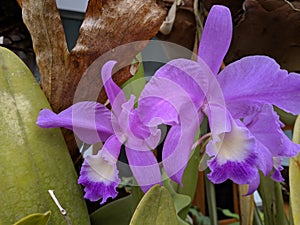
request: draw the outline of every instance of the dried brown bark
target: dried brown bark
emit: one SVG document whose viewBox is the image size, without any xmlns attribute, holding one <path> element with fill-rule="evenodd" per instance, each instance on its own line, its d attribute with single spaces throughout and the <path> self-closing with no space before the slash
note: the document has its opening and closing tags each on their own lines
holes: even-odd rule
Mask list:
<svg viewBox="0 0 300 225">
<path fill-rule="evenodd" d="M 89 96 L 93 92 L 98 95 L 101 87 L 101 81 L 99 78 L 99 72 L 104 61 L 100 62 L 92 68 L 88 68 L 97 58 L 108 51 L 126 43 L 141 40 L 148 40 L 156 34 L 166 14 L 165 9 L 154 0 L 133 0 L 129 1 L 125 0 L 89 0 L 88 7 L 80 31 L 78 40 L 74 48 L 69 53 L 65 36 L 58 9 L 54 0 L 18 0 L 19 5 L 22 7 L 22 17 L 32 37 L 33 45 L 40 74 L 41 86 L 52 107 L 55 112 L 59 112 L 68 107 L 73 103 L 75 91 L 79 82 L 87 85 L 85 87 L 89 94 L 82 94 L 77 100 L 91 100 Z M 144 48 L 144 44 L 135 47 L 136 48 L 115 57 L 120 63 L 127 64 L 134 58 L 136 54 Z M 114 80 L 120 85 L 132 77 L 127 66 L 114 75 Z M 66 137 L 72 156 L 76 155 L 77 149 L 75 150 L 76 145 L 73 138 L 69 136 L 69 131 Z M 105 95 L 103 91 L 97 101 L 105 102 Z M 85 79 L 86 74 L 92 73 L 96 76 L 89 76 Z"/>
<path fill-rule="evenodd" d="M 225 63 L 227 64 L 248 55 L 267 55 L 273 58 L 286 70 L 300 72 L 300 38 L 300 1 L 298 0 L 291 1 L 285 0 L 235 0 L 231 1 L 221 0 L 202 0 L 208 11 L 212 5 L 217 4 L 225 5 L 230 8 L 234 22 L 233 37 L 230 48 L 225 59 Z"/>
<path fill-rule="evenodd" d="M 181 5 L 177 8 L 174 24 L 170 33 L 166 35 L 162 34 L 163 33 L 158 33 L 157 37 L 161 40 L 171 42 L 177 44 L 186 48 L 192 51 L 194 47 L 196 34 L 196 22 L 194 12 L 194 1 L 192 0 L 182 0 L 182 1 Z M 169 3 L 171 4 L 174 2 L 172 1 Z"/>
</svg>

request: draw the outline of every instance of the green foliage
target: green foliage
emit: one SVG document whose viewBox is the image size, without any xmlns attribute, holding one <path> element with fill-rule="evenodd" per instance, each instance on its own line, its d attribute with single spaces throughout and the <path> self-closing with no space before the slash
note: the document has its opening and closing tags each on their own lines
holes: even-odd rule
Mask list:
<svg viewBox="0 0 300 225">
<path fill-rule="evenodd" d="M 264 221 L 265 225 L 278 225 L 276 224 L 284 225 L 288 225 L 289 223 L 287 217 L 285 213 L 284 204 L 282 194 L 281 184 L 272 180 L 270 177 L 261 175 L 261 182 L 259 188 L 259 192 L 262 198 L 263 203 Z"/>
<path fill-rule="evenodd" d="M 48 189 L 55 190 L 56 196 L 62 206 L 66 209 L 69 216 L 74 224 L 82 224 L 86 225 L 90 224 L 89 217 L 81 188 L 77 183 L 77 174 L 60 130 L 58 129 L 43 129 L 38 127 L 35 123 L 40 109 L 45 108 L 50 108 L 48 102 L 35 79 L 30 71 L 20 59 L 12 52 L 4 48 L 0 48 L 0 134 L 1 138 L 0 153 L 0 177 L 1 181 L 0 190 L 1 193 L 0 198 L 1 207 L 0 216 L 0 224 L 9 225 L 14 223 L 25 216 L 33 213 L 51 211 L 52 215 L 48 225 L 66 225 L 67 221 L 62 215 L 48 193 Z"/>
<path fill-rule="evenodd" d="M 164 179 L 163 180 L 163 184 L 165 188 L 169 191 L 172 197 L 174 204 L 177 216 L 178 224 L 181 225 L 187 225 L 187 223 L 185 221 L 187 215 L 185 212 L 190 209 L 189 208 L 191 203 L 191 197 L 188 195 L 181 194 L 177 193 L 174 189 L 175 186 L 175 188 L 179 185 L 177 184 L 176 184 L 168 178 L 167 178 L 166 174 L 163 174 Z"/>
<path fill-rule="evenodd" d="M 146 83 L 146 81 L 144 75 L 144 70 L 142 61 L 141 54 L 138 54 L 136 59 L 132 62 L 130 71 L 133 76 L 132 78 L 131 78 L 122 85 L 122 88 L 128 99 L 130 98 L 130 95 L 134 95 L 136 97 L 136 101 L 137 100 L 144 87 Z"/>
<path fill-rule="evenodd" d="M 32 214 L 25 217 L 20 220 L 16 223 L 13 225 L 47 225 L 49 221 L 51 213 L 50 211 L 47 212 L 43 214 L 39 213 Z"/>
<path fill-rule="evenodd" d="M 199 208 L 198 208 L 194 206 L 192 206 L 189 210 L 189 212 L 194 219 L 195 223 L 195 225 L 211 225 L 210 220 L 210 218 L 206 216 L 205 216 L 200 212 Z"/>
<path fill-rule="evenodd" d="M 238 214 L 232 212 L 228 209 L 224 209 L 218 208 L 218 210 L 220 210 L 225 216 L 239 220 L 240 218 Z"/>
<path fill-rule="evenodd" d="M 146 193 L 140 202 L 135 211 L 131 220 L 130 225 L 154 225 L 152 224 L 161 225 L 174 225 L 178 224 L 176 212 L 172 197 L 168 190 L 164 186 L 155 185 Z"/>
<path fill-rule="evenodd" d="M 132 197 L 132 195 L 130 195 L 114 201 L 102 207 L 90 215 L 92 225 L 98 225 L 102 224 L 109 225 L 128 225 L 133 214 L 135 209 L 134 205 L 134 201 Z"/>
<path fill-rule="evenodd" d="M 292 217 L 294 224 L 300 224 L 300 194 L 299 190 L 300 184 L 300 154 L 297 154 L 299 155 L 295 157 L 290 160 L 289 176 L 290 188 L 290 197 L 291 207 Z M 293 141 L 299 144 L 300 144 L 300 116 L 298 116 L 294 127 Z"/>
</svg>

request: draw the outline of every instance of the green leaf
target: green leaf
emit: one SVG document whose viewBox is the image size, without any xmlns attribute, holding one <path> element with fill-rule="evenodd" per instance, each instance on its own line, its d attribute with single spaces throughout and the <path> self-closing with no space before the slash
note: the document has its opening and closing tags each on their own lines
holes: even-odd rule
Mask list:
<svg viewBox="0 0 300 225">
<path fill-rule="evenodd" d="M 274 225 L 278 224 L 283 225 L 289 225 L 287 217 L 285 213 L 284 204 L 282 195 L 281 184 L 272 180 L 269 176 L 264 177 L 266 176 L 261 175 L 261 182 L 258 190 L 262 198 L 263 203 L 264 221 L 265 225 Z"/>
<path fill-rule="evenodd" d="M 240 219 L 238 214 L 234 213 L 233 213 L 228 209 L 218 209 L 221 210 L 224 215 L 228 217 L 238 219 L 239 220 Z"/>
<path fill-rule="evenodd" d="M 286 112 L 275 106 L 274 105 L 274 110 L 276 111 L 279 116 L 281 121 L 286 125 L 293 126 L 295 122 L 296 118 L 296 116 Z"/>
<path fill-rule="evenodd" d="M 172 197 L 174 204 L 176 212 L 179 225 L 185 225 L 189 224 L 184 221 L 184 220 L 186 217 L 187 213 L 185 213 L 186 209 L 189 210 L 191 202 L 191 197 L 187 195 L 182 194 L 178 194 L 174 189 L 175 188 L 177 189 L 179 185 L 174 182 L 169 178 L 167 176 L 165 172 L 163 172 L 163 185 L 170 193 Z M 182 212 L 184 213 L 183 216 L 180 216 Z"/>
<path fill-rule="evenodd" d="M 190 202 L 194 197 L 197 186 L 200 158 L 201 160 L 200 153 L 200 149 L 198 146 L 193 152 L 188 163 L 183 175 L 182 182 L 182 186 L 178 186 L 177 194 L 182 194 L 190 197 Z M 183 219 L 185 219 L 188 213 L 188 212 L 190 205 L 189 203 L 184 209 L 179 212 L 179 216 Z"/>
<path fill-rule="evenodd" d="M 144 68 L 143 66 L 141 54 L 139 53 L 136 58 L 131 65 L 131 70 L 135 70 L 137 71 L 132 71 L 133 75 L 133 77 L 131 78 L 122 85 L 122 88 L 128 99 L 130 98 L 130 95 L 134 95 L 136 97 L 136 101 L 137 100 L 144 87 L 146 83 L 145 77 L 144 74 Z"/>
<path fill-rule="evenodd" d="M 90 215 L 91 223 L 93 225 L 105 224 L 106 225 L 128 225 L 135 209 L 134 207 L 134 203 L 133 199 L 131 195 L 130 195 L 114 201 L 102 207 Z"/>
<path fill-rule="evenodd" d="M 189 209 L 189 213 L 191 214 L 195 221 L 196 222 L 195 225 L 209 225 L 211 224 L 210 219 L 209 217 L 203 215 L 200 211 L 200 209 L 195 206 L 193 206 Z"/>
<path fill-rule="evenodd" d="M 294 224 L 300 224 L 300 194 L 299 190 L 300 184 L 300 154 L 297 154 L 299 155 L 295 157 L 290 160 L 289 174 L 290 192 L 290 196 L 292 215 Z M 295 123 L 293 135 L 293 141 L 299 144 L 300 142 L 300 116 L 298 116 Z"/>
<path fill-rule="evenodd" d="M 55 190 L 55 194 L 61 205 L 67 212 L 73 224 L 82 224 L 86 225 L 90 224 L 88 211 L 83 197 L 83 193 L 80 186 L 77 182 L 78 176 L 75 170 L 74 166 L 60 129 L 43 129 L 37 126 L 36 122 L 39 112 L 42 108 L 51 108 L 47 100 L 31 72 L 21 60 L 21 59 L 8 49 L 0 47 L 0 135 L 1 139 L 0 150 L 0 178 L 1 182 L 0 189 L 0 201 L 1 205 L 0 216 L 0 224 L 12 224 L 25 216 L 33 213 L 51 211 L 51 219 L 48 225 L 66 225 L 67 221 L 49 195 L 48 190 Z"/>
<path fill-rule="evenodd" d="M 176 225 L 178 224 L 175 207 L 172 199 L 171 195 L 167 189 L 158 185 L 155 185 L 146 193 L 140 202 L 131 220 L 130 225 Z"/>
<path fill-rule="evenodd" d="M 14 224 L 15 225 L 47 225 L 50 217 L 51 213 L 50 211 L 47 212 L 43 214 L 39 213 L 29 215 L 23 218 Z"/>
</svg>

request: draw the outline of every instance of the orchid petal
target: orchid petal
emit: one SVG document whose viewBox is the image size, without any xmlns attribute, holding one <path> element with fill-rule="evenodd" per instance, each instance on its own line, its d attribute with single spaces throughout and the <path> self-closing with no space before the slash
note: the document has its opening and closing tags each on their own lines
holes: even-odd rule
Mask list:
<svg viewBox="0 0 300 225">
<path fill-rule="evenodd" d="M 249 185 L 247 195 L 253 194 L 258 188 L 260 183 L 260 176 L 258 172 L 257 172 L 253 179 L 249 182 Z"/>
<path fill-rule="evenodd" d="M 180 184 L 182 183 L 182 176 L 185 169 L 189 160 L 192 150 L 192 146 L 195 134 L 195 130 L 187 130 L 183 134 L 182 127 L 178 125 L 179 126 L 173 126 L 169 131 L 164 144 L 162 154 L 162 161 L 166 174 L 174 181 Z"/>
<path fill-rule="evenodd" d="M 167 136 L 163 147 L 162 156 L 162 162 L 167 175 L 173 180 L 180 184 L 182 179 L 183 172 L 189 160 L 192 151 L 192 147 L 197 129 L 199 128 L 202 116 L 198 114 L 197 110 L 192 107 L 193 103 L 189 103 L 187 100 L 179 109 L 179 112 L 181 124 L 176 126 L 171 127 Z M 192 117 L 195 120 L 191 120 Z"/>
<path fill-rule="evenodd" d="M 216 76 L 220 68 L 223 60 L 229 48 L 232 36 L 232 23 L 230 10 L 226 7 L 218 5 L 217 7 L 216 5 L 211 8 L 209 13 L 203 30 L 198 52 L 198 56 L 204 60 L 212 71 Z"/>
<path fill-rule="evenodd" d="M 134 96 L 131 96 L 130 100 L 122 105 L 122 110 L 118 118 L 117 118 L 120 131 L 116 133 L 120 141 L 127 147 L 135 150 L 144 151 L 148 151 L 156 147 L 160 139 L 160 130 L 155 127 L 148 127 L 143 124 L 140 120 L 139 116 L 133 108 L 134 104 Z"/>
<path fill-rule="evenodd" d="M 282 158 L 280 157 L 275 157 L 273 158 L 274 166 L 274 171 L 272 175 L 271 174 L 271 178 L 275 181 L 280 182 L 284 181 L 284 178 L 282 176 L 280 171 L 283 170 L 282 163 Z"/>
<path fill-rule="evenodd" d="M 248 129 L 244 127 L 240 121 L 231 119 L 231 131 L 221 134 L 220 135 L 219 140 L 215 141 L 214 139 L 209 142 L 206 149 L 207 154 L 212 157 L 208 162 L 208 165 L 211 170 L 211 172 L 208 176 L 212 182 L 216 183 L 220 183 L 226 181 L 224 180 L 230 179 L 235 182 L 239 184 L 246 184 L 250 182 L 250 181 L 257 172 L 257 168 L 255 166 L 257 162 L 256 144 L 255 139 L 251 134 Z"/>
<path fill-rule="evenodd" d="M 283 125 L 280 121 L 278 116 L 271 105 L 265 104 L 260 110 L 255 113 L 253 113 L 249 116 L 244 118 L 243 122 L 255 137 L 258 140 L 265 146 L 269 149 L 273 156 L 281 156 L 292 157 L 297 155 L 300 150 L 300 145 L 293 142 L 287 137 L 281 128 Z"/>
<path fill-rule="evenodd" d="M 300 94 L 299 90 L 300 84 L 300 75 L 293 73 L 288 74 L 288 72 L 280 69 L 279 65 L 272 59 L 266 56 L 249 56 L 228 65 L 220 74 L 217 78 L 223 91 L 229 111 L 232 113 L 235 118 L 239 117 L 240 118 L 244 117 L 249 114 L 248 110 L 250 105 L 252 107 L 266 103 L 275 105 L 280 108 L 288 112 L 295 114 L 300 114 Z"/>
<path fill-rule="evenodd" d="M 221 183 L 229 179 L 238 184 L 249 184 L 258 172 L 258 170 L 254 167 L 253 166 L 253 162 L 254 164 L 256 160 L 256 156 L 254 154 L 250 154 L 247 158 L 242 161 L 227 160 L 225 163 L 221 164 L 219 163 L 217 158 L 214 158 L 208 162 L 209 167 L 212 171 L 208 174 L 208 178 L 214 183 Z"/>
<path fill-rule="evenodd" d="M 109 100 L 112 107 L 112 111 L 118 116 L 121 110 L 121 105 L 126 102 L 126 97 L 124 93 L 118 85 L 113 81 L 112 76 L 113 68 L 117 62 L 115 61 L 108 61 L 108 62 L 104 64 L 101 71 L 104 87 Z"/>
<path fill-rule="evenodd" d="M 269 149 L 258 140 L 256 138 L 256 151 L 258 156 L 260 156 L 257 159 L 257 165 L 256 165 L 259 170 L 261 170 L 264 175 L 264 176 L 268 176 L 271 172 L 273 167 L 273 156 Z"/>
<path fill-rule="evenodd" d="M 90 102 L 86 101 L 84 102 L 79 102 L 75 104 L 63 111 L 58 114 L 56 114 L 48 109 L 44 109 L 40 111 L 36 124 L 41 127 L 46 128 L 63 127 L 74 131 L 75 134 L 84 142 L 89 144 L 93 144 L 98 142 L 105 141 L 109 136 L 113 134 L 113 130 L 111 122 L 111 113 L 106 107 L 101 104 L 94 102 Z"/>
<path fill-rule="evenodd" d="M 139 111 L 141 120 L 147 124 L 152 120 L 152 125 L 163 123 L 173 125 L 179 123 L 178 118 L 178 108 L 184 99 L 194 102 L 196 108 L 199 108 L 203 103 L 205 95 L 208 91 L 210 82 L 211 79 L 215 79 L 207 65 L 201 60 L 197 63 L 186 59 L 174 59 L 159 69 L 152 78 L 146 85 L 139 99 L 138 110 Z"/>
<path fill-rule="evenodd" d="M 84 186 L 85 195 L 84 197 L 92 201 L 96 201 L 102 198 L 101 204 L 105 203 L 109 197 L 114 198 L 116 197 L 118 193 L 116 189 L 121 180 L 118 177 L 118 172 L 116 164 L 118 156 L 120 152 L 121 144 L 115 136 L 111 136 L 105 143 L 102 150 L 99 151 L 97 155 L 88 155 L 85 160 L 82 166 L 78 183 Z"/>
<path fill-rule="evenodd" d="M 150 151 L 138 151 L 125 147 L 126 151 L 126 155 L 132 172 L 139 185 L 143 191 L 143 192 L 147 192 L 153 185 L 157 184 L 161 184 L 161 174 L 160 170 L 159 165 L 156 158 L 152 152 Z"/>
</svg>

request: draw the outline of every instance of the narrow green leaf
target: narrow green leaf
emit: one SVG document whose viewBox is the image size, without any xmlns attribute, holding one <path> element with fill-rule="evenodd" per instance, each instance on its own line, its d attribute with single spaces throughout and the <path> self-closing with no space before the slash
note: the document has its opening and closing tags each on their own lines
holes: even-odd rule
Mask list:
<svg viewBox="0 0 300 225">
<path fill-rule="evenodd" d="M 14 224 L 15 225 L 47 225 L 50 218 L 51 212 L 49 211 L 43 214 L 41 213 L 37 213 L 29 215 L 23 218 Z"/>
<path fill-rule="evenodd" d="M 285 225 L 289 225 L 287 217 L 285 213 L 284 205 L 280 183 L 273 181 L 270 177 L 266 177 L 262 175 L 261 176 L 261 182 L 258 190 L 261 196 L 263 201 L 263 205 L 264 219 L 265 225 L 278 225 L 276 224 Z"/>
<path fill-rule="evenodd" d="M 217 208 L 216 205 L 216 198 L 215 187 L 213 183 L 208 179 L 206 175 L 207 175 L 207 171 L 206 169 L 205 178 L 205 185 L 207 201 L 209 214 L 210 216 L 210 220 L 211 224 L 218 224 Z"/>
<path fill-rule="evenodd" d="M 200 149 L 198 146 L 193 152 L 190 158 L 186 168 L 183 175 L 182 182 L 182 186 L 178 186 L 178 191 L 177 189 L 178 194 L 182 194 L 190 197 L 191 200 L 190 203 L 194 197 L 197 186 L 200 158 L 201 160 L 200 153 Z M 185 219 L 188 213 L 189 208 L 190 204 L 183 209 L 179 212 L 179 216 L 183 219 Z"/>
<path fill-rule="evenodd" d="M 133 199 L 131 195 L 130 195 L 114 201 L 102 207 L 90 215 L 91 223 L 93 225 L 105 224 L 106 225 L 128 225 L 133 214 L 135 208 L 133 207 L 134 203 Z"/>
<path fill-rule="evenodd" d="M 297 154 L 299 155 L 295 157 L 290 160 L 289 174 L 290 190 L 290 196 L 292 215 L 294 224 L 300 224 L 300 194 L 299 190 L 300 184 L 300 154 Z M 298 116 L 295 123 L 293 135 L 293 141 L 297 143 L 300 143 L 300 116 Z"/>
<path fill-rule="evenodd" d="M 240 218 L 238 214 L 232 212 L 228 209 L 220 209 L 225 216 L 232 218 L 238 219 L 239 221 Z"/>
<path fill-rule="evenodd" d="M 172 199 L 171 195 L 167 189 L 158 185 L 155 185 L 146 193 L 140 202 L 131 220 L 130 225 L 154 225 L 152 224 L 159 225 L 176 225 L 178 224 L 175 207 Z"/>
</svg>

